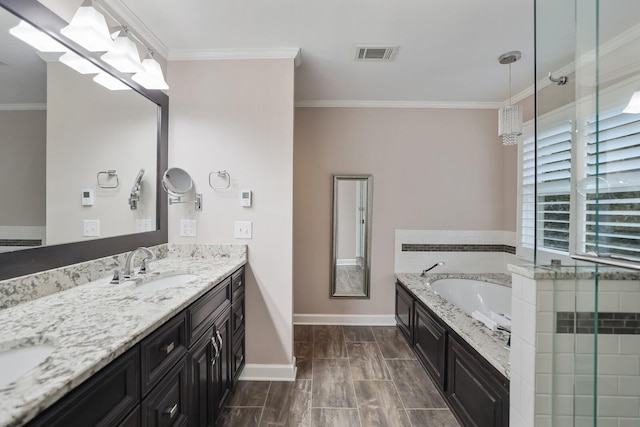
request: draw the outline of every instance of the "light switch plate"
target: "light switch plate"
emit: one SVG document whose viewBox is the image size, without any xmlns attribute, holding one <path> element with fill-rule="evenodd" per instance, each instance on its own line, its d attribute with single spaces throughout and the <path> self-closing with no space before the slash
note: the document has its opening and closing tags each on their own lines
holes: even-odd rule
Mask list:
<svg viewBox="0 0 640 427">
<path fill-rule="evenodd" d="M 83 236 L 86 237 L 99 237 L 100 235 L 100 221 L 98 220 L 83 220 Z"/>
<path fill-rule="evenodd" d="M 237 239 L 252 239 L 252 221 L 236 221 L 234 225 L 234 237 Z"/>
<path fill-rule="evenodd" d="M 153 231 L 152 227 L 152 223 L 151 219 L 136 219 L 135 224 L 136 222 L 136 232 L 144 232 Z"/>
<path fill-rule="evenodd" d="M 196 219 L 180 219 L 180 237 L 196 237 L 197 233 L 196 226 Z"/>
</svg>

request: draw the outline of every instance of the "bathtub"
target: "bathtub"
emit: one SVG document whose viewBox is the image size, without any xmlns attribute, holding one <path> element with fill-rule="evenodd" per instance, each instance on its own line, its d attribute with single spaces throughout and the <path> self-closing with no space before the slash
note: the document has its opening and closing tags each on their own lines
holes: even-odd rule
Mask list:
<svg viewBox="0 0 640 427">
<path fill-rule="evenodd" d="M 451 278 L 449 279 L 440 279 L 433 281 L 430 285 L 433 291 L 452 304 L 456 306 L 470 316 L 475 310 L 489 317 L 490 311 L 511 316 L 511 288 L 506 286 L 471 279 Z"/>
</svg>

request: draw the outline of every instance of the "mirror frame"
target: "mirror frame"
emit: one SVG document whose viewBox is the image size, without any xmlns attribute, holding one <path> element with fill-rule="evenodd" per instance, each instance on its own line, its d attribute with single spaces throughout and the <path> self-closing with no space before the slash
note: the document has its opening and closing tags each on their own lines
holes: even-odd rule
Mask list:
<svg viewBox="0 0 640 427">
<path fill-rule="evenodd" d="M 0 253 L 0 280 L 7 279 L 126 252 L 141 246 L 153 246 L 168 242 L 167 199 L 162 192 L 161 175 L 168 165 L 168 131 L 169 97 L 161 90 L 149 90 L 132 81 L 129 75 L 121 73 L 101 60 L 98 54 L 90 52 L 61 35 L 59 31 L 68 23 L 36 0 L 0 0 L 0 7 L 43 31 L 70 49 L 123 82 L 158 106 L 156 181 L 156 230 L 152 231 L 57 245 L 45 246 L 9 252 Z"/>
<path fill-rule="evenodd" d="M 331 279 L 330 298 L 363 299 L 370 299 L 371 254 L 373 191 L 373 175 L 367 174 L 361 175 L 333 175 L 332 206 L 332 245 L 331 268 Z M 366 181 L 367 185 L 366 217 L 366 222 L 364 240 L 364 273 L 363 294 L 338 294 L 336 291 L 336 267 L 338 244 L 337 246 L 338 208 L 338 185 L 340 181 Z"/>
</svg>

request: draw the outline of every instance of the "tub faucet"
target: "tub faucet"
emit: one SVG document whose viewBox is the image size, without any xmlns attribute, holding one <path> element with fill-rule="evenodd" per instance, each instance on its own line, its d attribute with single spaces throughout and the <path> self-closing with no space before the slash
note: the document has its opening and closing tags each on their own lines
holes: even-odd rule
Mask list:
<svg viewBox="0 0 640 427">
<path fill-rule="evenodd" d="M 439 262 L 424 270 L 423 271 L 421 275 L 422 276 L 424 277 L 426 274 L 428 272 L 433 269 L 437 267 L 437 266 L 444 265 L 444 262 Z"/>
<path fill-rule="evenodd" d="M 125 263 L 123 275 L 123 279 L 126 280 L 131 278 L 132 274 L 131 270 L 133 262 L 134 255 L 138 252 L 144 252 L 147 256 L 143 260 L 141 266 L 140 273 L 148 273 L 148 260 L 155 260 L 155 256 L 152 251 L 145 247 L 139 247 L 128 253 Z"/>
</svg>

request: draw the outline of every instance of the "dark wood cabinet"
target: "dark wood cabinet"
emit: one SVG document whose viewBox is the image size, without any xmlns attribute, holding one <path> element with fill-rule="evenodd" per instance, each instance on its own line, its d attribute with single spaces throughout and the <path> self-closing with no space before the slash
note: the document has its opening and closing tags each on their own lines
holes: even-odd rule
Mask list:
<svg viewBox="0 0 640 427">
<path fill-rule="evenodd" d="M 31 426 L 54 427 L 82 427 L 98 425 L 107 426 L 130 425 L 125 423 L 128 414 L 136 408 L 140 400 L 140 379 L 139 348 L 136 346 L 110 364 L 93 377 L 70 393 L 58 403 L 30 423 Z"/>
<path fill-rule="evenodd" d="M 478 361 L 477 356 L 473 355 L 455 339 L 449 338 L 448 381 L 447 396 L 452 407 L 466 426 L 477 426 L 508 427 L 509 397 L 509 388 L 505 378 L 501 378 L 489 370 Z"/>
<path fill-rule="evenodd" d="M 143 427 L 188 426 L 201 427 L 214 426 L 244 365 L 244 267 L 242 267 L 188 307 L 161 326 L 128 351 L 29 423 L 30 426 L 47 427 L 81 427 L 94 426 Z"/>
<path fill-rule="evenodd" d="M 419 359 L 423 365 L 431 374 L 443 391 L 445 389 L 446 339 L 446 329 L 434 317 L 427 308 L 416 302 L 415 307 L 414 344 L 414 349 Z"/>
<path fill-rule="evenodd" d="M 477 427 L 509 427 L 509 381 L 431 310 L 400 282 L 396 282 L 396 319 L 399 330 L 408 338 L 413 350 L 427 372 L 437 385 L 440 392 L 462 425 Z"/>
<path fill-rule="evenodd" d="M 409 292 L 398 282 L 396 283 L 395 300 L 395 306 L 397 326 L 411 344 L 413 344 L 413 319 L 414 315 L 413 313 L 414 307 L 413 302 L 413 298 Z"/>
</svg>

